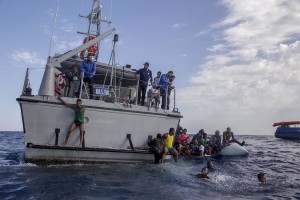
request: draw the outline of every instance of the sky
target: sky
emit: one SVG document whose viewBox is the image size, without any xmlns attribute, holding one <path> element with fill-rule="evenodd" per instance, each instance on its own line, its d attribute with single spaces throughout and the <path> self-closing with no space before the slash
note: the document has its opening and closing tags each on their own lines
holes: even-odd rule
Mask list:
<svg viewBox="0 0 300 200">
<path fill-rule="evenodd" d="M 296 0 L 188 0 L 101 0 L 102 14 L 113 23 L 102 25 L 102 32 L 114 27 L 119 35 L 119 41 L 117 45 L 117 63 L 121 65 L 130 64 L 136 69 L 142 68 L 144 62 L 149 62 L 153 75 L 158 71 L 165 73 L 170 70 L 175 72 L 176 106 L 184 117 L 181 121 L 181 126 L 188 129 L 188 133 L 195 133 L 202 128 L 211 135 L 216 129 L 223 131 L 229 126 L 235 134 L 268 135 L 275 133 L 274 122 L 300 120 L 299 112 L 300 90 L 300 17 L 300 1 Z M 59 9 L 54 30 L 53 26 L 58 0 L 43 1 L 37 0 L 18 1 L 14 0 L 0 0 L 0 24 L 1 28 L 0 47 L 0 68 L 2 72 L 0 82 L 1 104 L 0 131 L 22 130 L 21 113 L 16 99 L 20 96 L 23 85 L 26 68 L 30 68 L 30 81 L 33 93 L 37 94 L 43 74 L 43 68 L 49 53 L 51 34 L 53 29 L 53 37 L 49 56 L 68 51 L 80 45 L 84 36 L 76 33 L 78 31 L 87 31 L 87 22 L 77 15 L 88 15 L 92 6 L 92 0 L 60 0 Z M 112 47 L 111 38 L 101 41 L 100 61 L 108 63 Z"/>
</svg>

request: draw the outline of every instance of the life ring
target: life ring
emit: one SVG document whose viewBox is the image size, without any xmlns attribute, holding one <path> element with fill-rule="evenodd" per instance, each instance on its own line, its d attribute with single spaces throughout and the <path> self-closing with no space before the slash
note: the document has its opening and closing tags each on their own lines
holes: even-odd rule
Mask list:
<svg viewBox="0 0 300 200">
<path fill-rule="evenodd" d="M 61 91 L 65 88 L 66 84 L 65 78 L 65 74 L 61 73 L 57 73 L 56 71 L 55 76 L 55 92 L 59 95 L 63 94 L 62 93 Z"/>
<path fill-rule="evenodd" d="M 91 54 L 91 55 L 95 56 L 98 50 L 98 46 L 99 45 L 95 44 L 91 46 L 87 49 L 87 54 Z M 83 44 L 87 43 L 89 41 L 94 39 L 96 37 L 91 35 L 87 37 L 86 37 L 83 42 Z M 85 54 L 86 50 L 82 51 L 81 50 L 80 57 L 81 58 L 83 59 L 85 56 Z"/>
</svg>

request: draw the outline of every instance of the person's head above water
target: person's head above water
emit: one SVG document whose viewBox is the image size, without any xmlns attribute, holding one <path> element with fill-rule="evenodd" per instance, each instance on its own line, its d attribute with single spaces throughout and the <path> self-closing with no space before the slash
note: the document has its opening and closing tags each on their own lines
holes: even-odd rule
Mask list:
<svg viewBox="0 0 300 200">
<path fill-rule="evenodd" d="M 214 167 L 212 161 L 208 161 L 207 164 L 207 168 L 211 169 L 212 168 Z"/>
<path fill-rule="evenodd" d="M 264 173 L 260 172 L 262 173 L 257 174 L 258 181 L 261 183 L 266 183 L 266 177 L 265 173 Z"/>
<path fill-rule="evenodd" d="M 203 175 L 207 175 L 209 171 L 208 167 L 203 167 L 201 171 L 202 176 Z"/>
</svg>

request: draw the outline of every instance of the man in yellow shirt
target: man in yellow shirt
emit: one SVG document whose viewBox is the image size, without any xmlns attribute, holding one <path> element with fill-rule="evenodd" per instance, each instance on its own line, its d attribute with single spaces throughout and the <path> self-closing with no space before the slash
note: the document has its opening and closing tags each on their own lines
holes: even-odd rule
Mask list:
<svg viewBox="0 0 300 200">
<path fill-rule="evenodd" d="M 170 128 L 168 133 L 165 133 L 163 136 L 165 149 L 164 151 L 164 155 L 162 159 L 162 161 L 164 161 L 165 155 L 168 153 L 172 154 L 174 158 L 175 162 L 177 162 L 178 158 L 178 153 L 174 147 L 173 148 L 174 142 L 175 129 L 174 128 Z"/>
</svg>

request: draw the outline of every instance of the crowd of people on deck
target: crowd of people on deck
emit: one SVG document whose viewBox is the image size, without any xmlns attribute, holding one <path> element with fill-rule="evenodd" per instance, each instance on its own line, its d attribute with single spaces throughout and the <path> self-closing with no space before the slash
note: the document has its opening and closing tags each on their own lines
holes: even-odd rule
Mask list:
<svg viewBox="0 0 300 200">
<path fill-rule="evenodd" d="M 146 93 L 148 86 L 152 86 L 151 87 L 148 91 L 147 98 L 151 108 L 153 106 L 157 108 L 159 103 L 160 103 L 160 96 L 161 98 L 161 108 L 164 109 L 169 110 L 170 97 L 172 89 L 174 89 L 173 83 L 175 78 L 173 71 L 168 71 L 168 73 L 162 75 L 161 71 L 157 71 L 157 75 L 153 80 L 152 73 L 152 72 L 149 68 L 149 63 L 145 61 L 144 66 L 144 67 L 140 69 L 135 73 L 135 78 L 140 81 L 139 82 L 138 96 L 137 100 L 137 104 L 143 106 L 145 105 Z"/>
<path fill-rule="evenodd" d="M 152 72 L 149 68 L 149 62 L 145 62 L 143 65 L 144 67 L 138 70 L 134 73 L 134 77 L 139 81 L 138 85 L 138 89 L 136 97 L 137 104 L 141 106 L 145 106 L 146 98 L 147 96 L 147 102 L 150 107 L 154 107 L 158 108 L 159 104 L 161 104 L 161 108 L 164 109 L 169 110 L 170 98 L 171 92 L 174 88 L 173 84 L 175 77 L 173 71 L 168 71 L 167 73 L 163 73 L 160 71 L 157 72 L 157 75 L 154 79 L 152 76 Z M 58 95 L 68 97 L 79 98 L 79 96 L 81 85 L 81 81 L 80 80 L 83 73 L 83 82 L 87 84 L 89 93 L 89 99 L 94 99 L 94 89 L 93 85 L 94 81 L 94 77 L 96 73 L 96 64 L 93 59 L 93 55 L 89 54 L 86 59 L 84 59 L 79 69 L 76 65 L 73 65 L 60 74 L 57 73 L 56 78 L 63 76 L 59 78 L 62 82 L 57 81 L 56 86 L 56 91 Z M 64 92 L 61 91 L 64 90 Z"/>
</svg>

